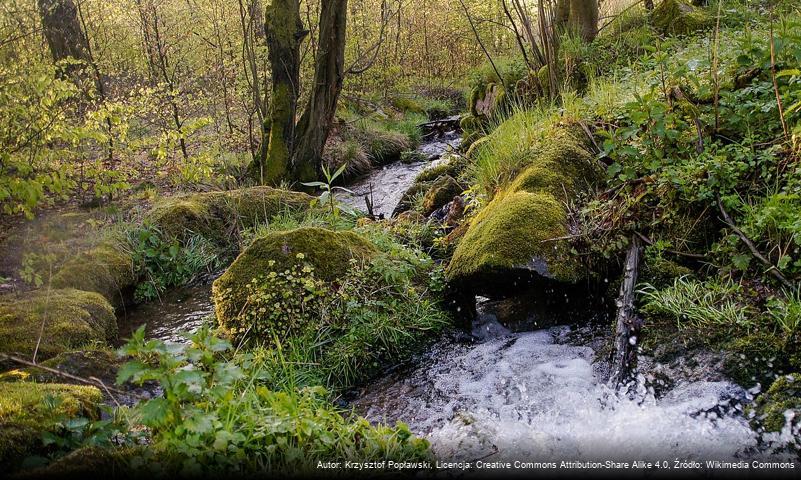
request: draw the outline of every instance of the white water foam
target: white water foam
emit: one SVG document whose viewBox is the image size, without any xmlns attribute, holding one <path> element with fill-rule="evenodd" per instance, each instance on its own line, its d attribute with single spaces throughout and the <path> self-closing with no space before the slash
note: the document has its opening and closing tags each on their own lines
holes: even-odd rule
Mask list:
<svg viewBox="0 0 801 480">
<path fill-rule="evenodd" d="M 588 347 L 554 343 L 559 328 L 493 338 L 475 345 L 450 345 L 433 353 L 426 364 L 407 374 L 380 383 L 355 403 L 358 410 L 374 421 L 405 421 L 415 433 L 429 438 L 437 458 L 451 460 L 580 460 L 584 461 L 681 459 L 702 461 L 766 458 L 771 455 L 758 447 L 758 437 L 742 414 L 740 400 L 748 398 L 748 393 L 738 386 L 727 382 L 699 382 L 679 384 L 659 400 L 644 391 L 636 399 L 620 398 L 603 383 L 593 365 L 594 351 Z"/>
</svg>

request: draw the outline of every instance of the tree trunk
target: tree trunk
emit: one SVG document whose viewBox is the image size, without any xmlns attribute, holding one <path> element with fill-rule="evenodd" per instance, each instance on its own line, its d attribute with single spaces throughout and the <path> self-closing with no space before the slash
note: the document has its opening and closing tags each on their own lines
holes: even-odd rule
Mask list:
<svg viewBox="0 0 801 480">
<path fill-rule="evenodd" d="M 37 0 L 37 5 L 43 28 L 43 32 L 49 47 L 54 63 L 69 58 L 89 62 L 88 45 L 87 38 L 81 28 L 75 3 L 71 0 Z"/>
<path fill-rule="evenodd" d="M 296 147 L 292 157 L 292 178 L 301 181 L 311 181 L 319 179 L 320 169 L 323 151 L 335 115 L 338 98 L 344 82 L 344 65 L 346 30 L 347 0 L 330 0 L 322 2 L 320 17 L 319 38 L 314 81 L 307 107 L 297 126 Z"/>
<path fill-rule="evenodd" d="M 572 33 L 579 35 L 586 42 L 592 42 L 598 34 L 599 10 L 599 5 L 598 0 L 558 0 L 555 10 L 554 19 L 558 31 L 563 31 L 568 28 Z"/>
<path fill-rule="evenodd" d="M 269 119 L 264 126 L 263 152 L 251 166 L 251 175 L 259 180 L 261 184 L 277 184 L 288 177 L 292 155 L 294 150 L 295 123 L 299 90 L 300 48 L 303 39 L 307 33 L 301 21 L 299 0 L 273 0 L 265 11 L 265 31 L 272 76 L 271 101 Z"/>
<path fill-rule="evenodd" d="M 638 337 L 642 322 L 636 313 L 634 304 L 641 249 L 639 238 L 634 235 L 631 240 L 631 244 L 625 260 L 624 277 L 617 302 L 617 308 L 615 343 L 615 355 L 612 367 L 613 371 L 610 381 L 610 385 L 617 386 L 624 384 L 631 378 L 631 374 L 636 364 L 636 352 Z"/>
</svg>

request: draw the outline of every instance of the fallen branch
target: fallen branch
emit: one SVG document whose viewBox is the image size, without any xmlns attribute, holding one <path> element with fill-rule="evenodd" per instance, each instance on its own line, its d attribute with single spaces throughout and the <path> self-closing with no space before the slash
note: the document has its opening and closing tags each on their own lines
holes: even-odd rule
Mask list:
<svg viewBox="0 0 801 480">
<path fill-rule="evenodd" d="M 709 257 L 703 254 L 699 254 L 688 252 L 683 252 L 669 249 L 665 249 L 664 251 L 671 254 L 678 256 L 695 259 L 701 260 L 705 260 Z M 643 234 L 639 232 L 634 232 L 636 236 L 640 238 L 642 241 L 648 245 L 654 245 L 654 242 L 649 238 Z"/>
<path fill-rule="evenodd" d="M 56 369 L 44 366 L 35 362 L 29 361 L 16 356 L 3 353 L 0 353 L 0 359 L 4 359 L 24 366 L 33 367 L 61 377 L 81 383 L 102 388 L 107 392 L 113 392 L 121 395 L 125 395 L 140 398 L 146 398 L 133 392 L 120 390 L 113 387 L 109 387 L 102 381 L 96 377 L 85 378 Z"/>
<path fill-rule="evenodd" d="M 766 266 L 769 267 L 767 271 L 786 287 L 792 288 L 793 284 L 782 275 L 778 268 L 769 261 L 765 256 L 761 254 L 752 241 L 748 238 L 746 234 L 736 226 L 724 207 L 719 195 L 717 197 L 717 203 L 720 211 L 723 217 L 723 221 L 740 239 L 748 248 L 753 256 Z"/>
<path fill-rule="evenodd" d="M 627 382 L 636 363 L 636 351 L 637 339 L 642 323 L 641 318 L 636 315 L 634 304 L 641 249 L 640 240 L 636 235 L 631 238 L 631 244 L 626 256 L 624 274 L 617 303 L 618 308 L 616 317 L 615 354 L 613 362 L 613 372 L 610 378 L 610 384 L 616 387 Z"/>
</svg>

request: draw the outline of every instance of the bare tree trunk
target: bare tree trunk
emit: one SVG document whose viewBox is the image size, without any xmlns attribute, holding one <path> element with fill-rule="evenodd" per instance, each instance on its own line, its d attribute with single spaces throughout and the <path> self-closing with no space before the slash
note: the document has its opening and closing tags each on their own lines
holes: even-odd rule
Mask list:
<svg viewBox="0 0 801 480">
<path fill-rule="evenodd" d="M 320 15 L 319 42 L 314 79 L 308 104 L 297 126 L 296 147 L 292 156 L 292 179 L 302 181 L 311 181 L 319 178 L 323 149 L 326 142 L 333 122 L 337 104 L 344 80 L 344 67 L 347 9 L 347 0 L 329 0 L 322 3 Z"/>
<path fill-rule="evenodd" d="M 299 90 L 300 46 L 307 33 L 300 18 L 300 0 L 273 0 L 266 10 L 265 17 L 265 28 L 268 53 L 272 74 L 271 102 L 268 122 L 264 126 L 263 153 L 256 162 L 251 163 L 251 175 L 264 184 L 276 184 L 287 178 L 290 170 L 291 159 L 294 151 L 295 123 Z"/>
<path fill-rule="evenodd" d="M 629 250 L 626 257 L 624 269 L 624 277 L 617 302 L 617 316 L 615 340 L 615 355 L 612 367 L 613 373 L 610 379 L 610 384 L 615 386 L 623 384 L 629 379 L 636 362 L 636 349 L 638 337 L 642 322 L 636 314 L 634 305 L 635 295 L 641 249 L 638 236 L 633 236 Z"/>
<path fill-rule="evenodd" d="M 599 8 L 598 0 L 570 0 L 570 13 L 569 26 L 573 31 L 578 33 L 585 42 L 592 42 L 598 34 Z"/>
<path fill-rule="evenodd" d="M 89 53 L 87 37 L 81 28 L 77 8 L 73 0 L 37 0 L 37 5 L 43 28 L 44 35 L 48 44 L 54 63 L 69 58 L 89 62 Z"/>
</svg>

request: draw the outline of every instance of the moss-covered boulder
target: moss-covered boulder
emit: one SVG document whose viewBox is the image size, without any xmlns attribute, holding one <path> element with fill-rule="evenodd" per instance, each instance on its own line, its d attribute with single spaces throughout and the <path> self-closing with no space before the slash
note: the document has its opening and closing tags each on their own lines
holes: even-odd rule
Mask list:
<svg viewBox="0 0 801 480">
<path fill-rule="evenodd" d="M 449 175 L 445 175 L 436 179 L 423 197 L 423 214 L 427 216 L 452 201 L 454 197 L 460 195 L 464 189 L 454 178 Z"/>
<path fill-rule="evenodd" d="M 94 342 L 106 344 L 115 340 L 117 336 L 117 326 L 113 308 L 106 299 L 97 293 L 69 289 L 65 290 L 38 291 L 25 294 L 21 297 L 13 296 L 0 297 L 0 351 L 30 356 L 35 349 L 41 331 L 42 335 L 38 351 L 38 360 L 46 359 L 63 352 L 85 346 Z"/>
<path fill-rule="evenodd" d="M 126 296 L 126 291 L 136 284 L 137 279 L 132 254 L 120 243 L 112 240 L 108 240 L 89 250 L 78 254 L 69 259 L 52 278 L 52 286 L 59 289 L 74 289 L 98 293 L 115 306 L 121 306 Z"/>
<path fill-rule="evenodd" d="M 801 419 L 801 374 L 796 373 L 779 377 L 768 390 L 757 398 L 754 405 L 755 423 L 769 432 L 780 432 L 786 426 L 789 416 L 797 422 Z"/>
<path fill-rule="evenodd" d="M 262 186 L 235 190 L 200 193 L 166 198 L 155 204 L 145 217 L 145 223 L 156 226 L 162 233 L 183 239 L 187 234 L 198 234 L 213 240 L 224 242 L 231 238 L 229 234 L 241 228 L 250 227 L 258 223 L 266 221 L 285 210 L 298 210 L 309 207 L 312 197 L 304 193 L 285 190 Z"/>
<path fill-rule="evenodd" d="M 560 127 L 540 137 L 531 148 L 531 154 L 526 167 L 475 216 L 456 250 L 447 270 L 450 280 L 465 284 L 478 293 L 489 278 L 515 278 L 508 275 L 509 271 L 522 270 L 541 278 L 573 284 L 586 276 L 580 261 L 571 254 L 571 247 L 566 239 L 571 233 L 568 221 L 566 202 L 575 201 L 579 193 L 602 178 L 602 170 L 588 150 L 581 134 L 568 127 Z"/>
<path fill-rule="evenodd" d="M 651 19 L 654 26 L 664 33 L 670 35 L 685 35 L 713 26 L 714 17 L 711 14 L 702 8 L 696 7 L 683 0 L 663 0 L 653 11 L 651 15 Z"/>
<path fill-rule="evenodd" d="M 93 346 L 85 349 L 60 353 L 54 357 L 38 363 L 47 369 L 36 367 L 26 367 L 5 372 L 0 375 L 0 381 L 19 381 L 24 380 L 42 383 L 56 383 L 83 384 L 52 372 L 51 369 L 82 378 L 94 377 L 99 379 L 108 385 L 113 385 L 116 380 L 117 372 L 123 361 L 109 347 Z"/>
<path fill-rule="evenodd" d="M 316 277 L 325 281 L 334 281 L 345 275 L 349 269 L 351 259 L 364 260 L 368 259 L 377 253 L 377 249 L 365 238 L 351 231 L 333 231 L 321 228 L 304 227 L 289 231 L 277 232 L 258 238 L 241 253 L 225 273 L 214 282 L 212 291 L 217 319 L 223 330 L 232 331 L 231 327 L 242 313 L 247 303 L 247 286 L 254 279 L 272 272 L 281 272 L 292 269 L 298 262 L 298 254 L 302 255 L 303 262 L 314 267 Z"/>
<path fill-rule="evenodd" d="M 50 430 L 57 421 L 77 417 L 95 419 L 99 418 L 98 405 L 102 398 L 101 392 L 94 387 L 53 384 L 43 384 L 31 382 L 0 382 L 0 470 L 7 472 L 14 468 L 27 456 L 41 452 L 44 448 L 41 441 L 42 433 Z"/>
</svg>

